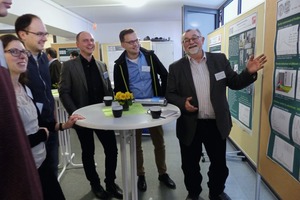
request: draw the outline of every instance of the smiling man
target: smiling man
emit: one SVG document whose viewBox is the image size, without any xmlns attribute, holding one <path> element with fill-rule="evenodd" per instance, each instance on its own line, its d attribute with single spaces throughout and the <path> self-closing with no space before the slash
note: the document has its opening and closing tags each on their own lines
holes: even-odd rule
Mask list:
<svg viewBox="0 0 300 200">
<path fill-rule="evenodd" d="M 62 69 L 59 90 L 59 95 L 62 102 L 67 111 L 71 115 L 76 110 L 82 107 L 98 103 L 103 103 L 103 96 L 112 96 L 113 94 L 110 81 L 105 63 L 95 60 L 94 56 L 92 55 L 95 49 L 95 41 L 93 35 L 84 31 L 77 34 L 76 39 L 76 44 L 80 51 L 80 55 L 76 58 L 65 62 Z M 111 196 L 121 200 L 123 197 L 122 191 L 115 182 L 116 176 L 115 172 L 117 165 L 117 155 L 118 151 L 116 143 L 115 133 L 111 130 L 97 130 L 75 126 L 75 129 L 82 147 L 82 160 L 85 173 L 87 178 L 90 182 L 91 188 L 96 197 L 100 199 L 107 199 Z M 95 153 L 94 132 L 100 141 L 104 149 L 105 159 L 105 174 L 106 192 L 101 185 L 99 176 L 96 170 L 94 156 Z"/>
<path fill-rule="evenodd" d="M 26 49 L 30 51 L 32 55 L 29 57 L 28 62 L 27 71 L 28 81 L 27 85 L 30 89 L 32 91 L 33 97 L 41 115 L 41 120 L 48 122 L 55 121 L 54 110 L 54 99 L 51 92 L 51 80 L 48 66 L 48 62 L 47 55 L 43 51 L 45 43 L 47 40 L 48 33 L 44 23 L 42 21 L 38 16 L 31 14 L 25 14 L 19 17 L 18 17 L 15 23 L 15 30 L 18 36 L 22 41 Z M 50 132 L 49 137 L 46 143 L 46 147 L 47 153 L 46 161 L 53 173 L 57 176 L 58 172 L 58 136 L 57 132 Z"/>
<path fill-rule="evenodd" d="M 125 29 L 120 32 L 119 37 L 122 46 L 125 50 L 115 62 L 114 69 L 114 83 L 115 87 L 114 90 L 116 94 L 118 91 L 125 92 L 129 92 L 133 93 L 134 98 L 139 99 L 157 97 L 163 97 L 165 94 L 168 72 L 153 51 L 149 51 L 141 47 L 137 35 L 133 29 Z M 177 188 L 175 182 L 171 179 L 167 173 L 166 158 L 165 151 L 164 134 L 162 126 L 148 128 L 149 130 L 154 147 L 155 160 L 158 172 L 159 173 L 158 180 L 163 183 L 169 188 L 173 189 Z M 142 148 L 142 130 L 140 129 L 136 131 L 137 170 L 138 180 L 137 186 L 140 191 L 147 191 L 147 186 L 145 176 L 143 151 Z"/>
<path fill-rule="evenodd" d="M 244 88 L 254 82 L 257 77 L 257 73 L 263 66 L 267 60 L 265 56 L 261 55 L 255 58 L 252 55 L 247 64 L 247 68 L 239 74 L 233 71 L 228 60 L 224 54 L 204 52 L 202 48 L 204 42 L 204 38 L 198 29 L 189 29 L 182 34 L 182 43 L 186 56 L 175 62 L 170 65 L 166 97 L 169 102 L 179 107 L 181 111 L 181 116 L 177 119 L 176 129 L 181 151 L 182 168 L 184 175 L 184 181 L 188 194 L 186 200 L 198 200 L 202 189 L 201 185 L 202 177 L 199 164 L 202 152 L 202 143 L 204 145 L 210 161 L 208 176 L 209 199 L 214 200 L 230 200 L 231 198 L 224 192 L 225 184 L 229 171 L 226 165 L 226 141 L 231 129 L 232 125 L 230 113 L 226 95 L 226 87 L 236 90 Z"/>
</svg>

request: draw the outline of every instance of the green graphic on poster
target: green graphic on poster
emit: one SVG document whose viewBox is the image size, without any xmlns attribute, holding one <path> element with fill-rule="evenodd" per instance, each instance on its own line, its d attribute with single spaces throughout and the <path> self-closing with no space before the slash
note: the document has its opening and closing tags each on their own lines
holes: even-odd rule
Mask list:
<svg viewBox="0 0 300 200">
<path fill-rule="evenodd" d="M 256 13 L 255 13 L 237 23 L 230 27 L 229 44 L 229 61 L 234 71 L 241 73 L 245 68 L 250 56 L 254 54 L 256 37 Z M 251 85 L 241 90 L 234 90 L 228 89 L 228 99 L 230 110 L 232 117 L 242 124 L 250 133 L 252 129 L 253 98 L 253 94 L 254 86 L 252 83 Z"/>
</svg>

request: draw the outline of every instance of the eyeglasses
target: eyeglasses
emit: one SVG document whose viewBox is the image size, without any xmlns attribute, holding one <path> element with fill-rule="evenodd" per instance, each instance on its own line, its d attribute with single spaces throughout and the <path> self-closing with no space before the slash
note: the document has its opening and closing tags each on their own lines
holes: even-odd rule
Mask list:
<svg viewBox="0 0 300 200">
<path fill-rule="evenodd" d="M 201 36 L 194 36 L 191 38 L 185 38 L 182 42 L 182 43 L 187 44 L 191 42 L 192 41 L 193 42 L 197 42 L 199 40 Z"/>
<path fill-rule="evenodd" d="M 50 34 L 47 32 L 33 32 L 26 30 L 24 30 L 25 32 L 33 34 L 39 37 L 46 37 Z"/>
<path fill-rule="evenodd" d="M 137 40 L 125 41 L 123 42 L 129 44 L 131 45 L 134 45 L 135 43 L 139 43 L 139 39 L 135 39 Z"/>
<path fill-rule="evenodd" d="M 7 53 L 8 51 L 12 56 L 17 57 L 19 57 L 21 54 L 22 53 L 26 55 L 28 57 L 32 56 L 31 55 L 31 52 L 27 50 L 20 50 L 16 48 L 13 48 L 11 49 L 3 51 Z"/>
</svg>

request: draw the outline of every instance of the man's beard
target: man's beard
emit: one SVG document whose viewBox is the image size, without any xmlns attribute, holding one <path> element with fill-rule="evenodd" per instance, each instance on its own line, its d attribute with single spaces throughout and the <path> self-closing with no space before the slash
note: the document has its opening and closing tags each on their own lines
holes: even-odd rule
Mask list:
<svg viewBox="0 0 300 200">
<path fill-rule="evenodd" d="M 187 54 L 192 55 L 194 55 L 200 52 L 200 48 L 197 46 L 198 47 L 194 47 L 187 50 Z"/>
</svg>

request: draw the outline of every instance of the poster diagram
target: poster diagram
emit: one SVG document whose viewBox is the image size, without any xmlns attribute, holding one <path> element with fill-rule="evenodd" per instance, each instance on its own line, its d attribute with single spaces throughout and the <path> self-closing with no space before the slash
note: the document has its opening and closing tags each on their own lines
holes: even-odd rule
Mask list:
<svg viewBox="0 0 300 200">
<path fill-rule="evenodd" d="M 221 53 L 221 42 L 222 38 L 220 34 L 218 35 L 217 35 L 211 38 L 209 42 L 209 52 L 214 53 Z"/>
<path fill-rule="evenodd" d="M 296 80 L 296 70 L 279 70 L 279 69 L 275 71 L 275 93 L 278 94 L 283 95 L 287 97 L 294 98 L 295 96 L 295 90 L 296 84 L 295 86 Z"/>
<path fill-rule="evenodd" d="M 300 0 L 278 0 L 277 5 L 277 17 L 276 38 L 274 47 L 275 59 L 275 63 L 273 77 L 273 97 L 269 115 L 269 119 L 271 127 L 267 156 L 272 159 L 288 171 L 293 177 L 299 181 L 300 173 L 300 161 L 299 157 L 300 153 L 300 79 L 299 71 L 300 67 L 299 45 L 300 37 Z"/>
</svg>

